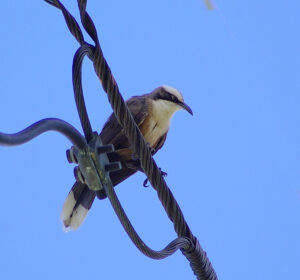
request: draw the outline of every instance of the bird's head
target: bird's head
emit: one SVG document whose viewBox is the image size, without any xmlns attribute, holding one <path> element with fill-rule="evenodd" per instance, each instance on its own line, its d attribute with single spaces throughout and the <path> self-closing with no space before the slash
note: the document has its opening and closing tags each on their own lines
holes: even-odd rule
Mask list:
<svg viewBox="0 0 300 280">
<path fill-rule="evenodd" d="M 164 85 L 155 89 L 150 95 L 154 101 L 163 102 L 168 109 L 169 109 L 171 113 L 173 113 L 179 110 L 184 109 L 192 115 L 193 115 L 193 113 L 191 109 L 184 101 L 182 94 L 176 89 L 172 87 L 165 85 Z"/>
</svg>

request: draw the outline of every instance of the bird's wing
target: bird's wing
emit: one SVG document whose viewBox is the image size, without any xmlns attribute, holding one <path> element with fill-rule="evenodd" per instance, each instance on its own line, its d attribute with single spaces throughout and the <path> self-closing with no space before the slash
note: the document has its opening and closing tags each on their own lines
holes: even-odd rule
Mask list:
<svg viewBox="0 0 300 280">
<path fill-rule="evenodd" d="M 161 136 L 154 145 L 153 147 L 154 151 L 152 154 L 154 155 L 164 144 L 166 140 L 167 134 L 167 132 Z"/>
<path fill-rule="evenodd" d="M 133 159 L 133 152 L 130 146 L 131 146 L 125 134 L 123 129 L 117 120 L 114 114 L 112 114 L 107 121 L 104 126 L 100 135 L 101 139 L 104 144 L 113 144 L 115 147 L 115 152 L 107 154 L 111 162 L 116 161 L 120 161 L 122 164 L 122 169 L 117 171 L 110 172 L 110 177 L 113 185 L 116 186 L 117 185 L 135 173 L 139 170 L 139 161 Z M 130 99 L 126 102 L 131 113 L 134 119 L 138 126 L 141 126 L 147 117 L 148 115 L 148 105 L 145 98 L 141 97 L 136 97 Z M 98 198 L 102 199 L 106 197 L 106 193 L 102 190 L 97 192 Z M 136 165 L 132 164 L 130 163 L 135 163 Z"/>
<path fill-rule="evenodd" d="M 100 135 L 101 139 L 104 144 L 113 144 L 115 147 L 115 151 L 119 150 L 129 148 L 130 146 L 129 142 L 125 134 L 123 129 L 117 120 L 114 114 L 111 115 L 105 124 Z M 141 126 L 144 121 L 148 115 L 148 105 L 145 98 L 142 96 L 136 97 L 130 99 L 126 102 L 131 113 L 134 119 L 138 126 Z"/>
</svg>

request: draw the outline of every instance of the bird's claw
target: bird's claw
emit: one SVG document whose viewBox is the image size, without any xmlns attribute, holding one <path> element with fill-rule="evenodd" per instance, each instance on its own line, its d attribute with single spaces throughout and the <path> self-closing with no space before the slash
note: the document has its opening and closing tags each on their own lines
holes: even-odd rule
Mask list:
<svg viewBox="0 0 300 280">
<path fill-rule="evenodd" d="M 149 146 L 150 151 L 151 155 L 154 155 L 156 151 L 155 148 Z"/>
<path fill-rule="evenodd" d="M 149 182 L 148 178 L 146 178 L 143 183 L 143 187 L 145 187 L 145 188 L 150 186 L 148 184 L 147 186 L 148 180 Z"/>
<path fill-rule="evenodd" d="M 165 172 L 160 169 L 162 168 L 159 168 L 160 171 L 162 176 L 164 177 L 168 176 L 168 173 Z"/>
<path fill-rule="evenodd" d="M 149 185 L 147 185 L 149 180 L 147 179 L 149 178 L 146 178 L 143 183 L 143 187 L 149 187 Z M 160 171 L 162 176 L 165 177 L 168 175 L 167 173 L 161 170 L 161 168 L 159 168 Z"/>
</svg>

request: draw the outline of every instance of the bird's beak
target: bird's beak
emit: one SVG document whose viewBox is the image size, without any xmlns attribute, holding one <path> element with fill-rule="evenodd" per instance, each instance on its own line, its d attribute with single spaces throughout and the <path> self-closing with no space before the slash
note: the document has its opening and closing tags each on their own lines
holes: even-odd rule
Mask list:
<svg viewBox="0 0 300 280">
<path fill-rule="evenodd" d="M 193 115 L 192 109 L 186 104 L 184 102 L 180 102 L 179 105 L 180 106 L 184 109 L 189 113 L 192 115 Z"/>
</svg>

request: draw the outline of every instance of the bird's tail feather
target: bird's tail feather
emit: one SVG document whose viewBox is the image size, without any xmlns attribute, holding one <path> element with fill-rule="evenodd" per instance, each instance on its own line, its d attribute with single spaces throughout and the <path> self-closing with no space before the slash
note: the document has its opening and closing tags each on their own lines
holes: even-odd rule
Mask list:
<svg viewBox="0 0 300 280">
<path fill-rule="evenodd" d="M 85 218 L 88 212 L 91 207 L 96 195 L 95 192 L 91 191 L 86 185 L 79 182 L 75 182 L 66 199 L 62 209 L 61 218 L 65 230 L 71 229 L 76 230 L 81 224 Z"/>
</svg>

